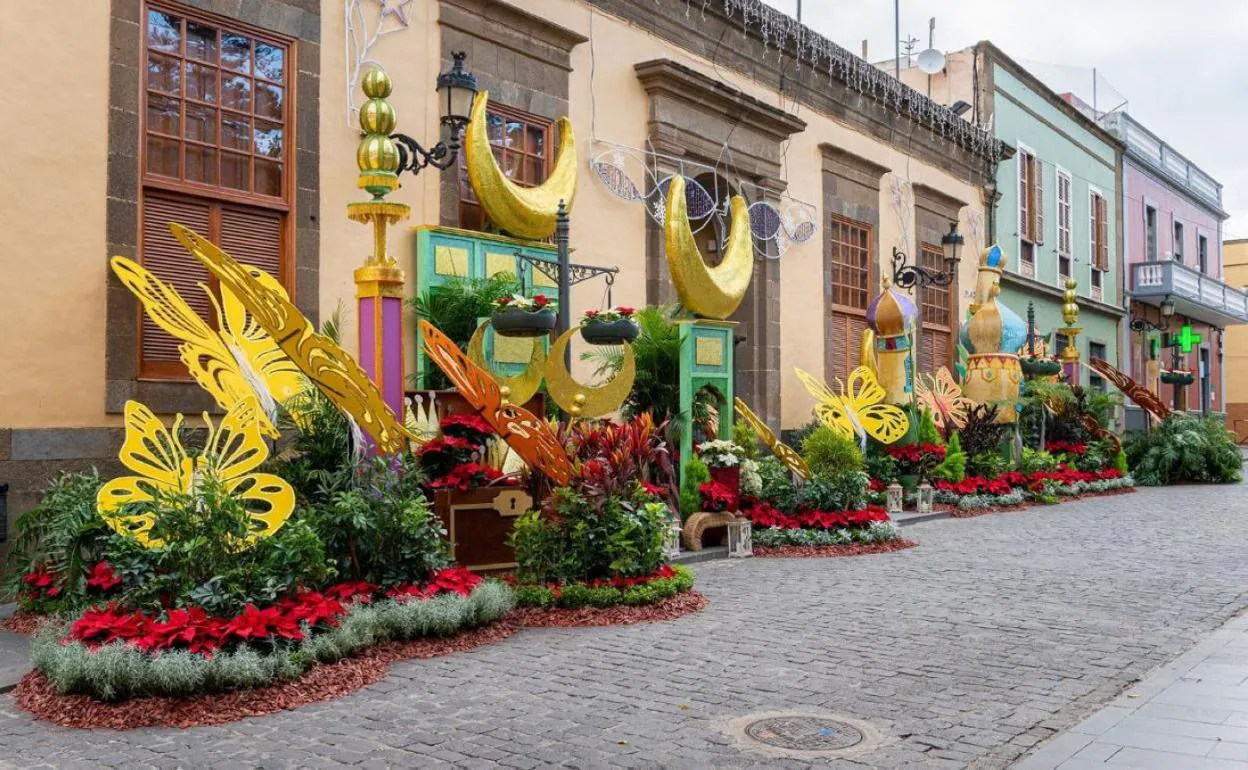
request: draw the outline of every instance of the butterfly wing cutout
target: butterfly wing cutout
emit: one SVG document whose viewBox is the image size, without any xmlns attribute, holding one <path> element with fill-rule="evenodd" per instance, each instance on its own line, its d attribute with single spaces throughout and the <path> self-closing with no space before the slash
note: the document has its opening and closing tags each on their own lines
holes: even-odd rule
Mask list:
<svg viewBox="0 0 1248 770">
<path fill-rule="evenodd" d="M 735 397 L 734 404 L 737 414 L 752 428 L 762 442 L 794 473 L 803 479 L 809 479 L 811 474 L 808 466 L 803 458 L 792 448 L 778 439 L 774 433 L 764 421 L 756 415 L 740 397 Z"/>
<path fill-rule="evenodd" d="M 223 288 L 221 302 L 224 326 L 236 348 L 242 352 L 248 365 L 254 370 L 274 399 L 284 404 L 305 392 L 308 382 L 301 371 L 282 351 L 274 339 L 247 311 L 233 291 Z M 256 281 L 285 300 L 289 300 L 287 292 L 276 279 L 258 268 L 243 265 Z"/>
<path fill-rule="evenodd" d="M 891 444 L 903 438 L 909 429 L 909 420 L 904 410 L 895 405 L 883 403 L 886 394 L 884 389 L 870 370 L 864 367 L 859 367 L 851 373 L 843 402 L 851 413 L 849 418 L 867 434 L 884 444 Z"/>
<path fill-rule="evenodd" d="M 422 319 L 419 323 L 426 354 L 446 375 L 460 393 L 529 466 L 542 472 L 560 486 L 567 485 L 571 480 L 572 466 L 568 455 L 547 423 L 522 407 L 510 403 L 504 404 L 499 386 L 489 374 L 472 362 L 462 350 L 439 330 Z"/>
<path fill-rule="evenodd" d="M 355 420 L 358 425 L 373 438 L 381 452 L 391 454 L 402 450 L 405 441 L 412 439 L 366 373 L 347 352 L 327 337 L 316 332 L 312 324 L 288 299 L 255 278 L 250 271 L 212 243 L 188 228 L 172 222 L 170 228 L 176 238 L 220 280 L 222 286 L 232 292 L 258 325 L 271 335 L 282 352 L 340 409 Z"/>
<path fill-rule="evenodd" d="M 119 456 L 122 464 L 138 475 L 117 477 L 105 483 L 97 493 L 97 508 L 104 521 L 119 534 L 133 538 L 147 547 L 158 547 L 164 543 L 148 537 L 156 519 L 152 512 L 128 513 L 123 510 L 127 505 L 153 502 L 159 494 L 186 492 L 190 487 L 193 476 L 193 464 L 178 438 L 182 421 L 180 414 L 175 420 L 172 431 L 168 430 L 149 408 L 136 401 L 127 401 L 124 415 L 125 437 Z"/>
<path fill-rule="evenodd" d="M 817 418 L 829 428 L 850 439 L 860 438 L 860 430 L 851 417 L 844 397 L 833 393 L 826 384 L 798 367 L 795 372 L 807 390 L 816 400 L 814 411 Z"/>
<path fill-rule="evenodd" d="M 1090 358 L 1088 363 L 1095 370 L 1108 379 L 1125 394 L 1153 416 L 1159 420 L 1163 420 L 1171 414 L 1171 409 L 1164 404 L 1152 391 L 1140 384 L 1108 362 L 1098 358 Z"/>
</svg>

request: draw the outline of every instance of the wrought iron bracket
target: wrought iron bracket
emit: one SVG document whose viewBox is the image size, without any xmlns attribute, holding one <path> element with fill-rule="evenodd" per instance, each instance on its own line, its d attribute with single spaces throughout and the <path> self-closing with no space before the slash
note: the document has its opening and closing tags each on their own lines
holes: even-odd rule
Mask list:
<svg viewBox="0 0 1248 770">
<path fill-rule="evenodd" d="M 569 281 L 572 286 L 602 276 L 608 287 L 612 286 L 619 269 L 573 264 L 569 264 Z M 514 256 L 517 260 L 527 263 L 547 277 L 551 281 L 557 283 L 559 278 L 560 265 L 556 262 L 524 254 L 519 251 L 515 251 Z"/>
<path fill-rule="evenodd" d="M 459 142 L 454 140 L 449 143 L 442 141 L 430 149 L 426 149 L 415 139 L 405 134 L 397 133 L 389 135 L 395 141 L 399 156 L 399 167 L 396 173 L 401 174 L 406 171 L 414 175 L 430 165 L 439 170 L 445 170 L 454 164 L 458 156 Z"/>
<path fill-rule="evenodd" d="M 949 259 L 946 271 L 938 271 L 919 265 L 907 265 L 907 254 L 894 246 L 892 253 L 893 284 L 902 289 L 909 289 L 915 287 L 936 286 L 945 287 L 951 285 L 956 279 L 956 265 Z"/>
<path fill-rule="evenodd" d="M 1170 326 L 1169 321 L 1163 326 L 1159 326 L 1142 317 L 1132 317 L 1129 324 L 1130 331 L 1138 333 L 1148 333 L 1168 330 Z"/>
</svg>

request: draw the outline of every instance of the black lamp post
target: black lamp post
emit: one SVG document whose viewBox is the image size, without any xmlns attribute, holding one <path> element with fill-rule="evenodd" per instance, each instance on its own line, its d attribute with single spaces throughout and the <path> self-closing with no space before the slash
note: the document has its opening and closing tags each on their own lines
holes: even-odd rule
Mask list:
<svg viewBox="0 0 1248 770">
<path fill-rule="evenodd" d="M 391 135 L 399 151 L 400 164 L 397 174 L 405 171 L 416 174 L 428 165 L 443 171 L 455 163 L 460 147 L 460 138 L 469 121 L 472 105 L 478 89 L 477 77 L 464 68 L 465 52 L 458 51 L 453 53 L 453 65 L 450 71 L 441 73 L 437 78 L 437 90 L 442 110 L 441 125 L 448 129 L 449 138 L 428 149 L 408 135 L 396 133 Z"/>
<path fill-rule="evenodd" d="M 918 320 L 913 331 L 912 352 L 913 358 L 912 371 L 917 372 L 918 360 L 917 352 L 920 348 L 923 310 L 921 291 L 924 286 L 947 287 L 956 281 L 961 249 L 964 243 L 964 238 L 957 230 L 957 222 L 950 224 L 950 231 L 942 237 L 941 243 L 944 254 L 945 270 L 941 271 L 918 264 L 907 265 L 907 254 L 894 246 L 892 254 L 893 284 L 902 289 L 913 289 L 915 305 L 918 312 Z M 951 313 L 956 313 L 956 308 L 951 308 Z"/>
</svg>

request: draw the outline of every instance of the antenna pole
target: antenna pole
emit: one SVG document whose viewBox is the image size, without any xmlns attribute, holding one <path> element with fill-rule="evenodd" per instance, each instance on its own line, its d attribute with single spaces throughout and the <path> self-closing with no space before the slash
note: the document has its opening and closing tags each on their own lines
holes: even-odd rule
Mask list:
<svg viewBox="0 0 1248 770">
<path fill-rule="evenodd" d="M 1098 98 L 1097 89 L 1097 70 L 1094 66 L 1092 70 L 1093 82 L 1093 87 L 1092 91 L 1093 99 L 1093 105 L 1094 117 L 1097 113 L 1097 102 Z"/>
<path fill-rule="evenodd" d="M 934 49 L 934 32 L 936 21 L 935 17 L 931 17 L 929 21 L 929 49 Z M 926 94 L 929 99 L 931 98 L 931 91 L 932 75 L 928 73 L 927 80 L 927 92 Z"/>
<path fill-rule="evenodd" d="M 895 54 L 895 77 L 900 81 L 900 49 L 901 45 L 900 38 L 899 10 L 900 0 L 894 0 Z"/>
<path fill-rule="evenodd" d="M 799 24 L 802 20 L 802 0 L 796 0 L 796 17 Z"/>
</svg>

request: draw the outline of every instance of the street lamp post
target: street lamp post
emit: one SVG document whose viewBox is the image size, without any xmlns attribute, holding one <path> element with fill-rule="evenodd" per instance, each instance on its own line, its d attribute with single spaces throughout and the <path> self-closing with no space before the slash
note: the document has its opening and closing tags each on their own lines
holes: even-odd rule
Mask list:
<svg viewBox="0 0 1248 770">
<path fill-rule="evenodd" d="M 942 237 L 941 243 L 944 254 L 945 270 L 940 271 L 918 264 L 907 264 L 907 255 L 895 246 L 892 253 L 893 277 L 893 284 L 902 289 L 913 289 L 915 305 L 918 309 L 918 319 L 912 334 L 912 357 L 918 356 L 924 312 L 921 294 L 922 288 L 926 286 L 947 287 L 956 283 L 958 265 L 960 261 L 960 252 L 964 242 L 963 236 L 958 233 L 956 222 L 951 224 L 949 232 Z M 919 359 L 912 358 L 912 377 L 917 374 Z M 956 315 L 956 308 L 951 308 L 951 317 Z"/>
<path fill-rule="evenodd" d="M 396 142 L 400 161 L 398 173 L 409 172 L 415 175 L 428 165 L 443 171 L 456 162 L 460 148 L 460 139 L 467 124 L 478 88 L 477 77 L 464 68 L 466 52 L 458 51 L 452 54 L 453 62 L 452 69 L 437 76 L 436 87 L 442 111 L 441 125 L 448 129 L 448 138 L 427 149 L 416 140 L 406 134 L 394 133 L 389 137 Z"/>
</svg>

